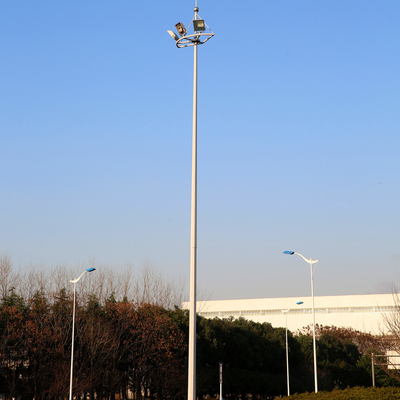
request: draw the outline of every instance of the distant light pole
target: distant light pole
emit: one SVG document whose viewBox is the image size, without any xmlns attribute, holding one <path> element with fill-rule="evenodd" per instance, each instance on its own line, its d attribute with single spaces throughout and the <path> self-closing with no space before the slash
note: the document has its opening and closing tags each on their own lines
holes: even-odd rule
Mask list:
<svg viewBox="0 0 400 400">
<path fill-rule="evenodd" d="M 220 395 L 219 400 L 222 400 L 222 392 L 223 376 L 223 364 L 221 361 L 219 364 L 219 375 L 220 391 Z"/>
<path fill-rule="evenodd" d="M 317 369 L 316 347 L 315 323 L 315 317 L 314 298 L 314 294 L 313 273 L 313 269 L 312 265 L 318 262 L 318 260 L 307 259 L 302 255 L 296 252 L 290 251 L 285 251 L 282 253 L 290 255 L 296 254 L 305 260 L 306 262 L 310 264 L 311 280 L 312 303 L 313 325 L 313 345 L 314 367 L 314 375 L 315 389 L 315 393 L 319 392 L 318 391 Z"/>
<path fill-rule="evenodd" d="M 189 47 L 194 46 L 194 69 L 193 92 L 193 117 L 192 140 L 192 176 L 191 199 L 191 243 L 190 266 L 190 302 L 189 325 L 189 350 L 188 373 L 188 400 L 196 400 L 196 271 L 197 229 L 197 47 L 210 39 L 214 34 L 199 16 L 198 13 L 197 0 L 196 0 L 194 10 L 195 14 L 189 26 L 193 24 L 194 34 L 188 34 L 187 29 L 180 21 L 175 26 L 180 37 L 175 32 L 168 30 L 168 32 L 175 41 L 178 48 Z"/>
<path fill-rule="evenodd" d="M 75 300 L 76 288 L 76 284 L 86 272 L 91 272 L 95 270 L 95 268 L 90 268 L 86 270 L 78 277 L 79 278 L 70 281 L 74 286 L 73 308 L 73 314 L 72 335 L 71 356 L 71 360 L 70 381 L 70 385 L 69 400 L 72 400 L 73 375 L 73 368 L 74 348 L 74 344 L 75 312 Z"/>
<path fill-rule="evenodd" d="M 288 396 L 290 396 L 290 392 L 289 373 L 289 364 L 288 345 L 288 333 L 287 316 L 288 312 L 292 309 L 290 308 L 286 310 L 281 311 L 285 314 L 286 320 L 286 360 L 287 378 L 287 390 Z M 304 304 L 302 303 L 304 302 L 300 301 L 295 304 L 299 305 Z"/>
</svg>

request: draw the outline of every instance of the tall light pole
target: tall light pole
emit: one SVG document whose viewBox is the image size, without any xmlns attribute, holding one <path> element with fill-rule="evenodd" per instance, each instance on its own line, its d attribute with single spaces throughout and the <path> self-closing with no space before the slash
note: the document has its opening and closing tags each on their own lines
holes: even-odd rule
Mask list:
<svg viewBox="0 0 400 400">
<path fill-rule="evenodd" d="M 95 268 L 90 268 L 86 270 L 85 270 L 78 278 L 70 281 L 74 286 L 73 308 L 73 313 L 72 334 L 71 355 L 71 362 L 70 379 L 70 383 L 69 400 L 72 400 L 73 375 L 73 369 L 74 347 L 74 342 L 75 320 L 75 308 L 76 288 L 76 284 L 86 272 L 91 272 L 95 270 Z"/>
<path fill-rule="evenodd" d="M 287 316 L 288 312 L 292 309 L 290 308 L 286 310 L 281 311 L 285 314 L 286 324 L 286 348 L 286 360 L 287 378 L 287 390 L 288 396 L 290 396 L 290 392 L 289 373 L 289 363 L 288 344 L 288 333 Z M 295 304 L 299 305 L 304 304 L 302 303 L 304 302 L 300 301 Z"/>
<path fill-rule="evenodd" d="M 196 0 L 194 10 L 195 14 L 189 26 L 193 24 L 193 34 L 189 34 L 184 25 L 179 21 L 175 26 L 179 35 L 172 31 L 167 31 L 175 41 L 178 48 L 189 47 L 194 46 L 194 68 L 193 91 L 193 115 L 192 138 L 192 175 L 191 198 L 191 241 L 190 264 L 190 301 L 189 324 L 189 349 L 188 372 L 188 400 L 196 400 L 196 262 L 197 258 L 196 254 L 197 248 L 197 59 L 198 45 L 202 44 L 209 40 L 214 34 L 199 16 L 198 13 L 197 0 Z"/>
<path fill-rule="evenodd" d="M 314 373 L 315 393 L 319 392 L 318 391 L 317 368 L 316 350 L 316 346 L 315 323 L 315 315 L 314 298 L 313 269 L 313 264 L 317 263 L 319 261 L 317 260 L 307 259 L 302 255 L 296 252 L 290 251 L 285 251 L 282 253 L 290 255 L 296 254 L 305 260 L 306 262 L 310 264 L 311 280 L 312 305 L 313 325 L 313 345 L 314 367 Z"/>
</svg>

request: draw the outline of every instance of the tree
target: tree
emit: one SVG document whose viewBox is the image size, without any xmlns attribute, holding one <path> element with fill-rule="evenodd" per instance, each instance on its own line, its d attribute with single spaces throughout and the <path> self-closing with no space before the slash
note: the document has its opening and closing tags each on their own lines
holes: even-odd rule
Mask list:
<svg viewBox="0 0 400 400">
<path fill-rule="evenodd" d="M 25 317 L 27 310 L 26 306 L 22 298 L 15 293 L 14 288 L 11 288 L 9 296 L 3 297 L 0 309 L 0 374 L 5 384 L 4 392 L 11 397 L 16 397 L 20 394 L 26 391 L 23 378 L 28 366 L 25 347 Z"/>
<path fill-rule="evenodd" d="M 30 398 L 39 398 L 49 393 L 48 388 L 48 383 L 51 377 L 50 371 L 54 369 L 54 362 L 55 360 L 53 352 L 48 350 L 53 348 L 54 338 L 49 319 L 51 318 L 49 301 L 42 292 L 37 292 L 30 301 L 25 319 L 24 329 L 25 333 L 25 352 L 27 367 L 25 378 L 25 382 L 28 394 Z"/>
</svg>

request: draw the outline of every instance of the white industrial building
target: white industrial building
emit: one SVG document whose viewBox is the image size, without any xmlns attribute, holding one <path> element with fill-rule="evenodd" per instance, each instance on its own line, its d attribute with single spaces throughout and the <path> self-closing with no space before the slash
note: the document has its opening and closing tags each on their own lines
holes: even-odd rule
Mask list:
<svg viewBox="0 0 400 400">
<path fill-rule="evenodd" d="M 312 297 L 291 297 L 289 298 L 275 298 L 253 299 L 197 301 L 197 314 L 207 318 L 237 318 L 241 317 L 261 323 L 268 322 L 274 327 L 286 327 L 286 319 L 284 311 L 289 310 L 287 314 L 287 321 L 288 329 L 294 332 L 312 324 Z M 398 309 L 396 298 L 393 294 L 372 294 L 368 295 L 314 296 L 315 312 L 315 321 L 317 325 L 344 327 L 349 327 L 366 333 L 378 334 L 386 331 L 385 319 Z M 182 308 L 189 309 L 189 302 L 184 302 Z M 297 305 L 301 300 L 303 304 Z"/>
</svg>

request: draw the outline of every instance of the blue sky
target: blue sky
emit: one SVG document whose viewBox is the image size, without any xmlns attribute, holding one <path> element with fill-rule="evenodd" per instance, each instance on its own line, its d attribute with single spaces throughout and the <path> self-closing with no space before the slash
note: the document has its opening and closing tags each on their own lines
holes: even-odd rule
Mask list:
<svg viewBox="0 0 400 400">
<path fill-rule="evenodd" d="M 310 294 L 309 266 L 303 260 L 281 254 L 286 249 L 320 260 L 314 275 L 315 295 L 356 294 L 390 292 L 392 284 L 400 284 L 399 211 L 400 90 L 399 1 L 256 1 L 252 2 L 199 0 L 200 15 L 216 35 L 199 50 L 198 143 L 198 280 L 200 292 L 213 299 L 301 296 Z M 89 0 L 82 2 L 2 2 L 0 16 L 0 151 L 0 251 L 10 254 L 16 266 L 66 264 L 72 266 L 92 259 L 118 267 L 130 261 L 137 269 L 146 260 L 168 276 L 189 277 L 190 232 L 191 143 L 193 49 L 178 49 L 166 31 L 181 20 L 187 27 L 193 16 L 194 1 L 146 2 Z"/>
</svg>

